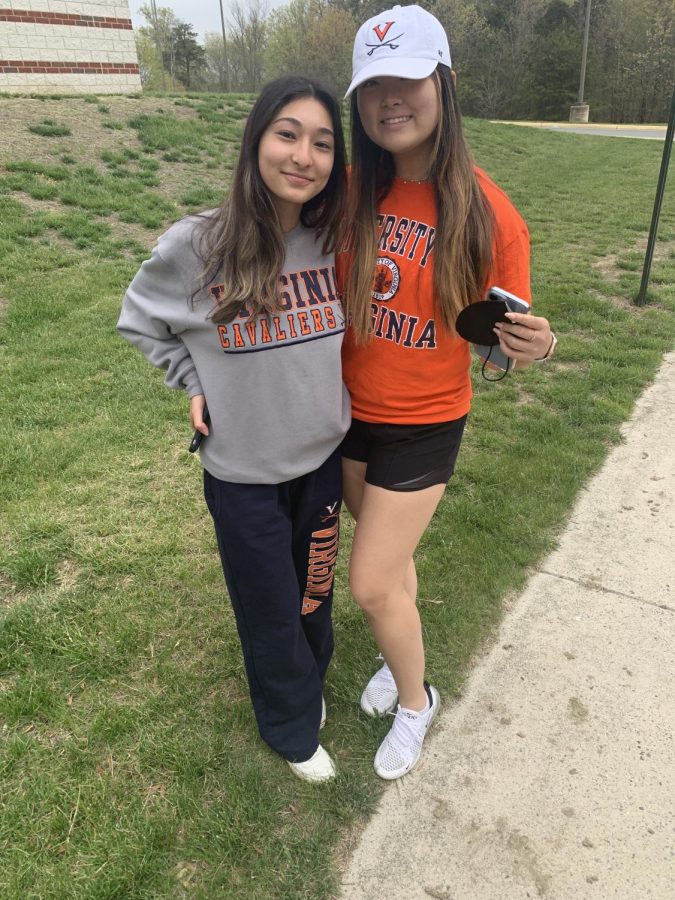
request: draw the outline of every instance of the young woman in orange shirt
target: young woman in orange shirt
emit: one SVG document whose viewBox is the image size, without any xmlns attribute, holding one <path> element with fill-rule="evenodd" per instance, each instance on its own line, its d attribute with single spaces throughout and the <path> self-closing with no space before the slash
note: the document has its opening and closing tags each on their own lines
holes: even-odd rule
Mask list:
<svg viewBox="0 0 675 900">
<path fill-rule="evenodd" d="M 371 716 L 396 711 L 392 727 L 375 755 L 375 769 L 380 778 L 396 779 L 410 771 L 419 759 L 424 738 L 441 705 L 438 691 L 425 681 L 425 659 L 420 619 L 416 604 L 417 580 L 413 555 L 452 475 L 471 401 L 470 348 L 453 327 L 458 313 L 472 302 L 483 299 L 489 286 L 498 286 L 530 302 L 528 228 L 503 191 L 474 164 L 464 140 L 447 37 L 439 21 L 418 6 L 396 7 L 367 20 L 356 35 L 351 86 L 352 150 L 348 243 L 337 265 L 351 326 L 343 350 L 343 374 L 352 398 L 353 422 L 343 444 L 344 501 L 357 521 L 350 566 L 350 587 L 367 620 L 385 662 L 363 691 L 360 706 Z M 551 355 L 556 341 L 545 317 L 508 312 L 508 321 L 496 325 L 500 350 L 520 367 Z"/>
</svg>

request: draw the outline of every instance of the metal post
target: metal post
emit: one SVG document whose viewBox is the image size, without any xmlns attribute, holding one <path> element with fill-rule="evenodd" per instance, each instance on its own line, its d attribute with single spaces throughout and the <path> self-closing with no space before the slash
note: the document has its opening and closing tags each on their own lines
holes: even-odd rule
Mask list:
<svg viewBox="0 0 675 900">
<path fill-rule="evenodd" d="M 641 306 L 646 303 L 646 296 L 656 239 L 661 208 L 664 192 L 675 128 L 675 84 L 674 86 L 669 119 L 664 146 L 661 166 L 645 258 L 641 283 L 638 295 L 634 305 Z"/>
<path fill-rule="evenodd" d="M 227 45 L 225 24 L 222 0 L 219 0 L 221 21 L 223 43 L 224 55 L 224 90 L 227 94 L 229 90 L 229 79 L 228 62 Z"/>
<path fill-rule="evenodd" d="M 581 68 L 578 98 L 577 103 L 583 103 L 588 46 L 589 38 L 591 7 L 591 0 L 587 0 L 585 27 L 583 44 Z"/>
<path fill-rule="evenodd" d="M 586 68 L 590 26 L 591 6 L 592 0 L 587 0 L 586 7 L 586 13 L 581 65 L 579 89 L 577 101 L 571 105 L 570 112 L 569 121 L 573 123 L 588 123 L 589 113 L 589 106 L 583 101 L 584 93 Z"/>
</svg>

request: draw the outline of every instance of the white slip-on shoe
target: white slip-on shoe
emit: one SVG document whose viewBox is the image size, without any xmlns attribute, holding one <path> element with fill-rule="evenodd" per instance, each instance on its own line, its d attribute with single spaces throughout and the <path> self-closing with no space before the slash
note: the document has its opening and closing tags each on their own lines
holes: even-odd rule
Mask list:
<svg viewBox="0 0 675 900">
<path fill-rule="evenodd" d="M 300 778 L 305 781 L 317 783 L 326 781 L 335 777 L 336 771 L 335 765 L 329 755 L 320 744 L 312 757 L 306 761 L 297 763 L 289 761 L 287 762 L 293 772 Z"/>
<path fill-rule="evenodd" d="M 377 775 L 386 780 L 393 780 L 401 777 L 411 771 L 417 763 L 421 754 L 423 741 L 440 707 L 440 697 L 436 688 L 425 683 L 425 688 L 429 701 L 429 708 L 424 712 L 418 713 L 399 706 L 395 716 L 393 726 L 381 744 L 375 756 L 374 767 Z"/>
<path fill-rule="evenodd" d="M 372 717 L 381 717 L 394 710 L 398 700 L 398 691 L 392 674 L 386 663 L 372 676 L 361 696 L 360 705 L 365 713 Z"/>
</svg>

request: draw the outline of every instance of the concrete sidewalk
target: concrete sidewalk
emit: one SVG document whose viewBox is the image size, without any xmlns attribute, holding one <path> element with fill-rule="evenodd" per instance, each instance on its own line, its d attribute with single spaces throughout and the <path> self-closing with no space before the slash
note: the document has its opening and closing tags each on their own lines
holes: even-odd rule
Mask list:
<svg viewBox="0 0 675 900">
<path fill-rule="evenodd" d="M 554 122 L 524 121 L 490 120 L 492 124 L 502 124 L 515 125 L 546 130 L 598 136 L 656 140 L 664 141 L 667 133 L 667 124 L 642 125 L 624 124 Z"/>
<path fill-rule="evenodd" d="M 582 492 L 556 552 L 547 558 L 505 617 L 496 644 L 474 669 L 460 702 L 447 703 L 427 741 L 422 762 L 411 775 L 388 786 L 378 811 L 367 827 L 344 875 L 341 897 L 351 900 L 434 898 L 438 900 L 504 900 L 543 897 L 553 900 L 671 900 L 675 895 L 675 559 L 675 354 L 668 354 L 654 384 L 644 393 L 624 430 L 625 443 L 612 452 L 602 470 Z"/>
</svg>

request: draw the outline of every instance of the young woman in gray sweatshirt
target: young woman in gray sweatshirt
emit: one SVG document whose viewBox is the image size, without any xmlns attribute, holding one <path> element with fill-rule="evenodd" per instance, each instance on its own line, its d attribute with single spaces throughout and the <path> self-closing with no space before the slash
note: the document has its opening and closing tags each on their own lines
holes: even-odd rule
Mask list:
<svg viewBox="0 0 675 900">
<path fill-rule="evenodd" d="M 323 781 L 335 776 L 335 765 L 318 740 L 324 718 L 323 687 L 333 648 L 331 613 L 334 565 L 337 553 L 341 496 L 339 445 L 350 423 L 350 402 L 341 377 L 340 355 L 345 323 L 335 281 L 334 253 L 344 202 L 344 149 L 339 108 L 333 97 L 308 79 L 287 76 L 265 86 L 249 116 L 229 197 L 219 209 L 181 220 L 164 234 L 131 283 L 124 300 L 117 329 L 155 365 L 166 370 L 166 385 L 188 391 L 192 425 L 203 436 L 200 447 L 206 502 L 213 517 L 222 564 L 237 622 L 254 710 L 261 736 L 304 780 Z"/>
</svg>

